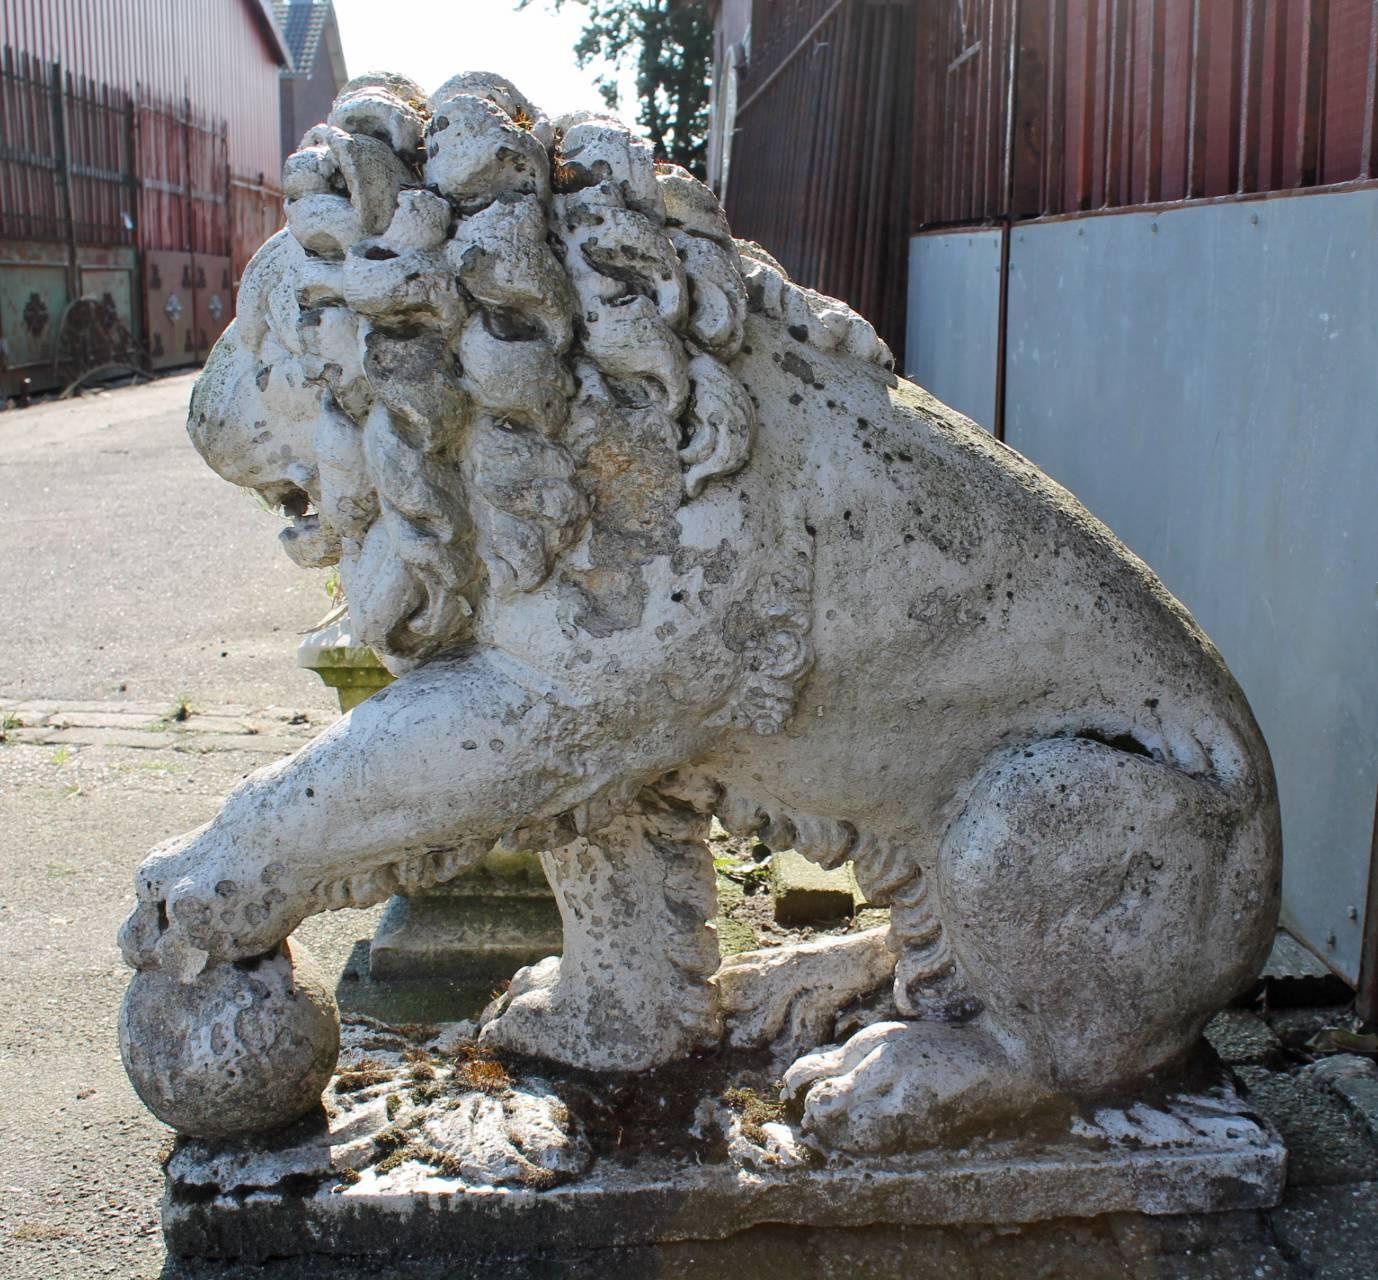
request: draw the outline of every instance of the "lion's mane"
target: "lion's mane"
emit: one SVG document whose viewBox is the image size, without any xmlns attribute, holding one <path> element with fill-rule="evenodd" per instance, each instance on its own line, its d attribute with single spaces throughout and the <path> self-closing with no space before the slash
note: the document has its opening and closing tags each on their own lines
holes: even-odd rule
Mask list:
<svg viewBox="0 0 1378 1280">
<path fill-rule="evenodd" d="M 679 476 L 674 493 L 653 496 L 660 509 L 696 498 L 710 481 L 743 467 L 751 452 L 754 404 L 728 364 L 741 348 L 749 308 L 782 319 L 802 341 L 878 361 L 889 357 L 868 324 L 843 305 L 795 287 L 758 247 L 734 241 L 716 197 L 683 168 L 656 164 L 648 147 L 616 119 L 582 113 L 550 121 L 505 78 L 474 72 L 450 80 L 428 99 L 402 77 L 369 74 L 346 85 L 325 123 L 309 130 L 283 170 L 288 227 L 250 263 L 240 295 L 238 334 L 266 369 L 276 356 L 296 361 L 322 401 L 315 446 L 322 475 L 355 478 L 346 498 L 322 506 L 318 526 L 293 552 L 302 563 L 359 565 L 347 590 L 369 592 L 396 616 L 386 632 L 361 635 L 399 670 L 470 634 L 480 595 L 530 591 L 546 580 L 558 555 L 577 541 L 609 486 L 598 451 L 652 450 Z M 651 524 L 633 512 L 618 553 L 638 555 L 636 528 Z M 388 555 L 379 552 L 375 524 L 385 532 Z"/>
<path fill-rule="evenodd" d="M 384 588 L 406 605 L 406 622 L 366 639 L 401 666 L 468 635 L 479 593 L 529 591 L 545 580 L 557 555 L 578 539 L 591 510 L 578 474 L 611 418 L 632 419 L 679 459 L 685 498 L 746 463 L 754 415 L 750 398 L 725 364 L 740 348 L 748 301 L 736 250 L 715 198 L 681 168 L 656 165 L 648 148 L 616 120 L 583 114 L 551 122 L 506 80 L 489 74 L 454 77 L 425 102 L 415 86 L 395 76 L 364 76 L 345 87 L 325 124 L 312 128 L 285 166 L 288 232 L 266 246 L 247 273 L 240 300 L 240 340 L 297 358 L 326 403 L 316 440 L 322 468 L 360 454 L 368 490 L 323 510 L 307 561 L 328 564 L 350 549 L 358 558 L 371 525 L 381 520 L 394 556 L 372 558 L 369 572 L 407 575 Z"/>
</svg>

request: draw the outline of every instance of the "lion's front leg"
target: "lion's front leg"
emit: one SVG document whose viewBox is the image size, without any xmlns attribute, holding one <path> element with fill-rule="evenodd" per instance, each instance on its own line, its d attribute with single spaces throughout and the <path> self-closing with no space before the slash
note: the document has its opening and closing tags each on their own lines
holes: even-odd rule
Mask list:
<svg viewBox="0 0 1378 1280">
<path fill-rule="evenodd" d="M 583 798 L 580 789 L 598 785 L 596 769 L 577 774 L 562 765 L 565 749 L 578 738 L 579 714 L 536 680 L 517 682 L 510 663 L 500 665 L 481 654 L 429 663 L 367 701 L 297 754 L 251 776 L 232 793 L 213 822 L 154 851 L 135 878 L 140 903 L 121 933 L 124 955 L 136 969 L 165 968 L 190 979 L 205 963 L 256 956 L 271 950 L 307 915 L 337 907 L 363 906 L 449 878 L 480 858 L 503 832 L 534 815 L 559 811 Z"/>
<path fill-rule="evenodd" d="M 705 843 L 708 818 L 644 792 L 633 810 L 594 835 L 543 855 L 542 862 L 557 896 L 564 924 L 564 954 L 519 972 L 508 991 L 486 1014 L 481 1043 L 593 1070 L 641 1071 L 682 1057 L 694 1049 L 718 1043 L 720 1033 L 716 994 L 709 981 L 718 965 L 718 943 L 709 923 L 715 912 L 716 894 L 711 855 Z"/>
</svg>

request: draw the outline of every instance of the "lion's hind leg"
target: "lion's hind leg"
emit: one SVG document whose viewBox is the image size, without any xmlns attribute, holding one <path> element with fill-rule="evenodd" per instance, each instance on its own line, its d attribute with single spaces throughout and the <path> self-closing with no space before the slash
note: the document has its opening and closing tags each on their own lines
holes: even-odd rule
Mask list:
<svg viewBox="0 0 1378 1280">
<path fill-rule="evenodd" d="M 1140 1076 L 1176 1058 L 1195 1043 L 1207 1018 L 1248 982 L 1266 950 L 1273 928 L 1276 847 L 1265 806 L 1250 807 L 1242 786 L 1193 777 L 1149 755 L 1119 749 L 1090 738 L 1068 737 L 1039 742 L 995 761 L 984 773 L 943 843 L 938 882 L 944 925 L 957 962 L 1007 1043 L 1018 1044 L 1023 1061 L 1058 1088 L 1086 1091 Z"/>
<path fill-rule="evenodd" d="M 1246 982 L 1272 931 L 1274 850 L 1266 804 L 1251 812 L 1239 789 L 1188 775 L 1154 758 L 1084 737 L 1049 739 L 995 758 L 978 779 L 940 847 L 935 885 L 938 913 L 956 971 L 980 1009 L 963 1024 L 917 1021 L 867 1028 L 846 1045 L 800 1060 L 786 1080 L 805 1103 L 805 1125 L 828 1145 L 851 1150 L 889 1149 L 936 1140 L 947 1131 L 1011 1116 L 1044 1099 L 1089 1094 L 1140 1078 L 1186 1054 L 1208 1017 Z"/>
</svg>

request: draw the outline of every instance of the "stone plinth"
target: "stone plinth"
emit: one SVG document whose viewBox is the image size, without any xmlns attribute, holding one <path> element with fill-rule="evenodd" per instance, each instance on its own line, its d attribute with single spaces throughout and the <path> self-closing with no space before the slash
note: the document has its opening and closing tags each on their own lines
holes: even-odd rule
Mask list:
<svg viewBox="0 0 1378 1280">
<path fill-rule="evenodd" d="M 770 880 L 776 922 L 786 926 L 819 921 L 839 920 L 851 917 L 856 909 L 865 903 L 850 863 L 830 871 L 819 866 L 790 849 L 776 850 L 771 859 Z"/>
<path fill-rule="evenodd" d="M 520 967 L 560 953 L 562 945 L 561 919 L 549 887 L 532 855 L 536 874 L 498 875 L 485 870 L 455 878 L 420 895 L 391 897 L 370 944 L 369 975 L 376 980 L 419 978 L 445 979 L 508 978 Z"/>
<path fill-rule="evenodd" d="M 1020 1223 L 1112 1213 L 1179 1214 L 1268 1207 L 1280 1200 L 1286 1153 L 1266 1121 L 1252 1113 L 1222 1068 L 1201 1068 L 1189 1083 L 1140 1099 L 1043 1115 L 1016 1130 L 974 1138 L 959 1147 L 895 1157 L 822 1156 L 810 1150 L 795 1121 L 778 1110 L 758 1065 L 721 1059 L 613 1082 L 520 1072 L 476 1051 L 463 1024 L 420 1044 L 377 1024 L 346 1024 L 343 1065 L 325 1099 L 329 1110 L 265 1141 L 182 1141 L 167 1167 L 164 1229 L 169 1250 L 178 1255 L 255 1258 L 307 1254 L 447 1257 L 451 1262 L 514 1249 L 514 1241 L 549 1250 L 724 1237 L 763 1222 L 842 1227 L 881 1224 Z M 650 1129 L 643 1126 L 652 1110 L 665 1117 Z"/>
<path fill-rule="evenodd" d="M 394 679 L 372 649 L 355 638 L 348 611 L 340 611 L 305 636 L 297 650 L 297 666 L 314 671 L 326 686 L 335 690 L 342 712 L 347 712 L 378 690 L 391 683 Z"/>
</svg>

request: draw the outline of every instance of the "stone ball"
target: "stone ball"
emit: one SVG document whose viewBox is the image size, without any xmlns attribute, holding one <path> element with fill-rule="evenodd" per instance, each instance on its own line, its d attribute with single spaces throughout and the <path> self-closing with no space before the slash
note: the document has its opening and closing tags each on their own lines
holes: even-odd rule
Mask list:
<svg viewBox="0 0 1378 1280">
<path fill-rule="evenodd" d="M 308 953 L 290 939 L 267 955 L 250 960 L 211 964 L 189 984 L 156 970 L 136 972 L 128 988 L 119 1018 L 119 1041 L 124 1066 L 141 1100 L 159 1119 L 187 1136 L 218 1137 L 277 1128 L 296 1120 L 317 1105 L 336 1065 L 340 1043 L 338 1014 L 333 996 Z"/>
</svg>

